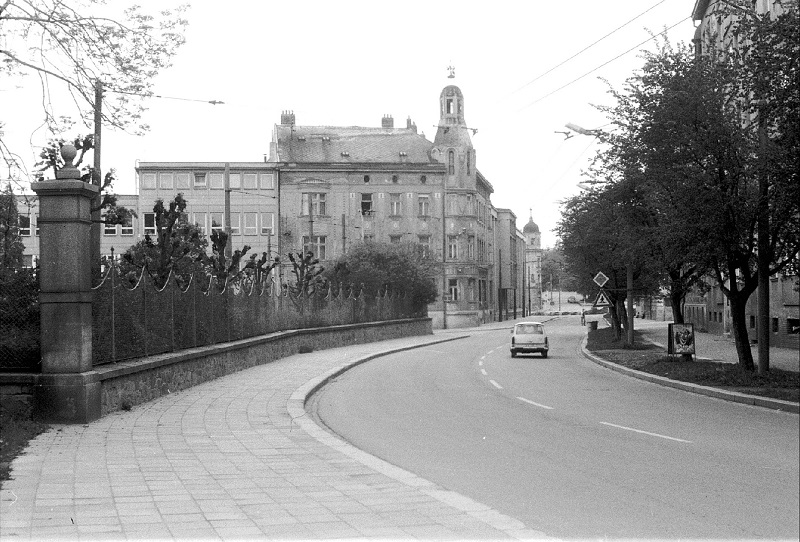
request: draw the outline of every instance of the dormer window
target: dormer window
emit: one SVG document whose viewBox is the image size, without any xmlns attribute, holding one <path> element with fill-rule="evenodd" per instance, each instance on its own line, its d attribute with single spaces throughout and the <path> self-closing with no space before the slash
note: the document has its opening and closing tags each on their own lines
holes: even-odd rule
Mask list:
<svg viewBox="0 0 800 542">
<path fill-rule="evenodd" d="M 322 136 L 322 141 L 324 142 L 328 142 L 330 141 L 330 137 L 328 136 Z"/>
<path fill-rule="evenodd" d="M 398 181 L 398 175 L 392 175 L 392 181 L 393 183 L 397 183 Z"/>
<path fill-rule="evenodd" d="M 300 137 L 299 135 L 297 139 L 300 141 L 305 141 L 306 139 L 306 137 L 301 135 Z"/>
<path fill-rule="evenodd" d="M 399 153 L 400 158 L 401 157 L 406 157 L 408 156 L 407 152 L 401 151 Z"/>
<path fill-rule="evenodd" d="M 349 152 L 345 151 L 342 151 L 341 154 L 342 157 L 348 157 L 350 156 Z"/>
</svg>

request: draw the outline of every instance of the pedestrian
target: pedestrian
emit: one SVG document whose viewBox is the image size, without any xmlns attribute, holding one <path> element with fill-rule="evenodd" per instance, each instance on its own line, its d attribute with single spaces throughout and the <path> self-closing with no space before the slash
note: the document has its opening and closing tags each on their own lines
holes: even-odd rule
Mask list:
<svg viewBox="0 0 800 542">
<path fill-rule="evenodd" d="M 585 326 L 586 322 L 585 314 L 585 310 L 583 309 L 582 308 L 581 315 L 581 325 L 584 326 Z"/>
</svg>

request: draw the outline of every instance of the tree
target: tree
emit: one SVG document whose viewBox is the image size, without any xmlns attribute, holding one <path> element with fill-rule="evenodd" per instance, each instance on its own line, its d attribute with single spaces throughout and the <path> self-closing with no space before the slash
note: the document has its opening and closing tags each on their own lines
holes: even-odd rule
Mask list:
<svg viewBox="0 0 800 542">
<path fill-rule="evenodd" d="M 187 280 L 191 274 L 204 269 L 203 265 L 207 258 L 206 249 L 208 242 L 203 235 L 200 227 L 187 221 L 184 213 L 187 203 L 180 193 L 165 207 L 162 199 L 157 200 L 153 208 L 156 232 L 155 239 L 149 234 L 141 241 L 129 248 L 121 257 L 121 273 L 130 278 L 137 276 L 142 269 L 146 269 L 157 285 L 162 286 L 167 280 L 172 271 L 183 280 Z"/>
<path fill-rule="evenodd" d="M 411 297 L 413 309 L 418 312 L 435 300 L 438 294 L 436 286 L 436 271 L 430 260 L 425 258 L 416 245 L 408 243 L 403 244 L 368 242 L 362 242 L 351 246 L 346 253 L 338 259 L 333 268 L 326 276 L 331 282 L 360 287 L 361 285 L 372 294 L 382 291 L 398 292 Z"/>
<path fill-rule="evenodd" d="M 16 198 L 10 185 L 7 185 L 4 190 L 0 193 L 0 270 L 4 273 L 8 270 L 13 270 L 20 269 L 23 264 L 23 258 L 24 246 L 21 239 L 19 229 L 19 217 Z"/>
<path fill-rule="evenodd" d="M 163 10 L 156 16 L 145 13 L 137 4 L 125 9 L 121 21 L 98 14 L 105 3 L 101 0 L 4 0 L 0 5 L 0 32 L 4 37 L 0 49 L 0 75 L 5 78 L 35 75 L 42 87 L 44 122 L 52 128 L 63 114 L 57 113 L 58 105 L 51 102 L 51 93 L 58 87 L 66 89 L 83 120 L 88 123 L 93 117 L 95 102 L 95 84 L 99 79 L 112 96 L 104 102 L 103 122 L 114 127 L 144 131 L 148 127 L 141 123 L 144 109 L 143 97 L 151 96 L 156 76 L 167 67 L 184 41 L 183 33 L 187 24 L 183 16 L 188 6 L 180 6 L 173 10 Z"/>
</svg>

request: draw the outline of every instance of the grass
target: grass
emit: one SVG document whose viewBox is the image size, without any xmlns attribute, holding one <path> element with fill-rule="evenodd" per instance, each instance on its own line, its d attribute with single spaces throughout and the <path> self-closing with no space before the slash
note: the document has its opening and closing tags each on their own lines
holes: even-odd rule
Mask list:
<svg viewBox="0 0 800 542">
<path fill-rule="evenodd" d="M 626 348 L 622 340 L 615 342 L 612 328 L 604 328 L 588 332 L 587 349 L 606 360 L 632 369 L 681 381 L 766 397 L 796 402 L 800 402 L 800 374 L 773 368 L 765 375 L 759 375 L 753 371 L 746 371 L 736 364 L 702 361 L 684 361 L 681 357 L 669 357 L 662 348 L 644 342 L 638 336 L 635 348 Z"/>
<path fill-rule="evenodd" d="M 31 440 L 46 430 L 48 426 L 21 415 L 15 414 L 5 409 L 0 409 L 0 484 L 10 479 L 10 464 L 13 459 L 18 456 Z"/>
</svg>

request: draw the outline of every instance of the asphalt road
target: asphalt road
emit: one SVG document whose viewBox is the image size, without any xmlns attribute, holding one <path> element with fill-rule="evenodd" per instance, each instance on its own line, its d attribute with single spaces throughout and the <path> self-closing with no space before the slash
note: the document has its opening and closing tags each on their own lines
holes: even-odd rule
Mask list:
<svg viewBox="0 0 800 542">
<path fill-rule="evenodd" d="M 800 427 L 797 415 L 733 403 L 661 387 L 615 373 L 583 358 L 578 348 L 585 331 L 574 316 L 548 323 L 551 344 L 550 357 L 522 356 L 512 360 L 508 348 L 510 330 L 477 331 L 469 338 L 379 358 L 347 371 L 317 394 L 313 406 L 319 419 L 336 434 L 369 453 L 494 508 L 552 536 L 568 538 L 656 538 L 795 539 L 800 538 L 800 468 Z"/>
</svg>

